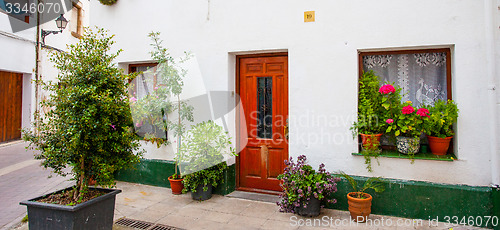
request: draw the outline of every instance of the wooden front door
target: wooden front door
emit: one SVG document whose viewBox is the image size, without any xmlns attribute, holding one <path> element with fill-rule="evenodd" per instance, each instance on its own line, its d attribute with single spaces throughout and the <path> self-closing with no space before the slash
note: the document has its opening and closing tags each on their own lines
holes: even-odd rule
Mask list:
<svg viewBox="0 0 500 230">
<path fill-rule="evenodd" d="M 281 191 L 280 184 L 276 177 L 284 171 L 284 162 L 288 157 L 288 141 L 285 136 L 288 116 L 288 58 L 286 53 L 278 56 L 238 57 L 238 77 L 239 93 L 244 111 L 240 112 L 239 128 L 240 132 L 239 143 L 247 143 L 240 153 L 238 159 L 239 167 L 238 186 L 240 190 L 246 190 L 255 191 L 264 190 Z"/>
<path fill-rule="evenodd" d="M 0 142 L 3 142 L 18 139 L 21 137 L 22 111 L 22 74 L 16 73 L 6 72 L 0 71 Z"/>
</svg>

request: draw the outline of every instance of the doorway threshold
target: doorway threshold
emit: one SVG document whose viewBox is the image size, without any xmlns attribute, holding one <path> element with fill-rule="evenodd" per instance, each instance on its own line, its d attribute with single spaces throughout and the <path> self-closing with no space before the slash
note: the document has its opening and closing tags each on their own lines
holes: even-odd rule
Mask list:
<svg viewBox="0 0 500 230">
<path fill-rule="evenodd" d="M 250 192 L 242 191 L 235 191 L 231 193 L 225 196 L 227 196 L 227 197 L 244 199 L 249 200 L 265 202 L 270 203 L 275 203 L 279 201 L 280 200 L 279 196 L 275 195 L 266 194 Z"/>
</svg>

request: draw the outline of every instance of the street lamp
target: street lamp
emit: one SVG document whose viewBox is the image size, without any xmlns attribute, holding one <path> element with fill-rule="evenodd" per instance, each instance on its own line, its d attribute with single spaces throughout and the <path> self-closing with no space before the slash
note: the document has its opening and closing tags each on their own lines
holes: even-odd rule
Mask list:
<svg viewBox="0 0 500 230">
<path fill-rule="evenodd" d="M 68 23 L 68 22 L 64 17 L 62 13 L 55 21 L 56 21 L 56 24 L 59 29 L 59 31 L 55 31 L 43 30 L 42 28 L 41 32 L 42 40 L 42 44 L 46 45 L 45 44 L 45 37 L 51 34 L 56 34 L 62 32 L 66 27 Z"/>
</svg>

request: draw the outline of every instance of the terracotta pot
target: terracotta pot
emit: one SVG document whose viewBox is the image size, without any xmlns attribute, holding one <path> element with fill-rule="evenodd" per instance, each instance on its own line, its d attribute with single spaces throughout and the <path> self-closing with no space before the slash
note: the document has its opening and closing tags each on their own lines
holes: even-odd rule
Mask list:
<svg viewBox="0 0 500 230">
<path fill-rule="evenodd" d="M 365 145 L 367 150 L 376 150 L 375 147 L 376 146 L 380 146 L 380 139 L 383 134 L 360 134 L 362 141 L 362 147 L 365 148 Z"/>
<path fill-rule="evenodd" d="M 446 155 L 449 147 L 450 142 L 453 137 L 454 136 L 443 138 L 435 137 L 431 136 L 427 136 L 429 144 L 431 151 L 434 155 Z"/>
<path fill-rule="evenodd" d="M 354 221 L 359 222 L 365 222 L 371 212 L 371 205 L 372 197 L 371 195 L 366 193 L 362 193 L 365 198 L 366 199 L 362 199 L 356 198 L 354 197 L 356 193 L 352 192 L 347 194 L 349 209 L 351 217 Z"/>
<path fill-rule="evenodd" d="M 183 182 L 182 184 L 183 179 L 173 179 L 171 175 L 168 179 L 170 183 L 171 187 L 172 193 L 176 195 L 182 194 L 182 191 L 184 187 Z"/>
</svg>

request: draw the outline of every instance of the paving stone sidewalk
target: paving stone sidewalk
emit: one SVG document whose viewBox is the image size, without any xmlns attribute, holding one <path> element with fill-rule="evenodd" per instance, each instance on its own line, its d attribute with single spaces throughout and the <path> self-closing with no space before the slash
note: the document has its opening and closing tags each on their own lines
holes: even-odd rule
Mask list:
<svg viewBox="0 0 500 230">
<path fill-rule="evenodd" d="M 415 222 L 409 219 L 375 215 L 370 215 L 371 224 L 357 224 L 353 222 L 349 223 L 349 213 L 345 211 L 323 209 L 319 217 L 313 218 L 305 218 L 285 213 L 280 213 L 276 204 L 217 195 L 213 195 L 211 199 L 203 202 L 193 201 L 189 194 L 177 195 L 171 195 L 171 189 L 123 182 L 118 182 L 117 187 L 123 191 L 116 196 L 115 221 L 124 218 L 175 227 L 181 229 L 302 229 L 424 229 L 463 229 L 482 229 L 473 227 L 447 226 L 443 223 L 437 223 L 437 226 L 430 226 L 429 221 Z M 131 230 L 137 228 L 126 227 L 114 224 L 113 230 Z M 23 224 L 15 229 L 28 229 L 27 224 Z"/>
<path fill-rule="evenodd" d="M 46 170 L 39 166 L 40 161 L 34 160 L 33 156 L 34 152 L 25 150 L 27 143 L 20 141 L 0 144 L 0 229 L 9 229 L 17 224 L 26 214 L 26 207 L 19 205 L 20 201 L 36 197 L 43 194 L 71 186 L 73 183 L 66 178 L 54 175 L 52 178 L 47 178 L 51 174 L 50 170 Z"/>
</svg>

